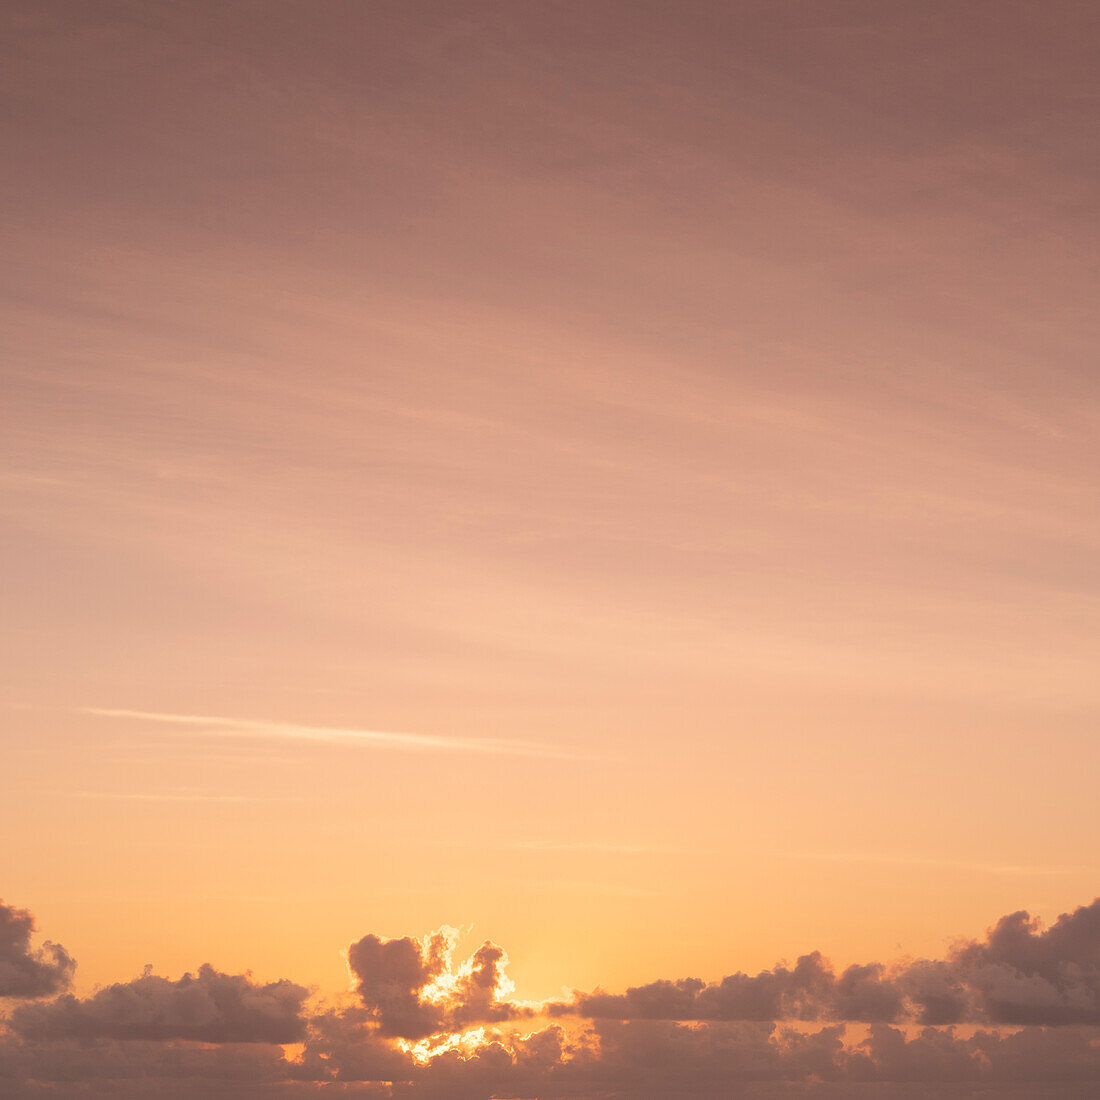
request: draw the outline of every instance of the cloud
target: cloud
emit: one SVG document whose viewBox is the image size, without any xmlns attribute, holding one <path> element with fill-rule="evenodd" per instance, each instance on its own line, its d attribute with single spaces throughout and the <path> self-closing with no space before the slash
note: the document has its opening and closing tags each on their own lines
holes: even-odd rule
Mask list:
<svg viewBox="0 0 1100 1100">
<path fill-rule="evenodd" d="M 960 981 L 977 996 L 979 1017 L 992 1023 L 1020 1025 L 1100 1024 L 1100 897 L 1090 905 L 1060 916 L 1046 932 L 1025 910 L 1002 917 L 981 942 L 972 942 L 956 950 L 951 961 Z"/>
<path fill-rule="evenodd" d="M 171 1097 L 175 1100 L 205 1100 L 271 1096 L 273 1085 L 281 1089 L 288 1075 L 288 1064 L 281 1047 L 261 1044 L 234 1044 L 208 1045 L 188 1042 L 85 1040 L 28 1042 L 0 1033 L 0 1097 L 58 1097 L 71 1100 L 82 1097 L 129 1098 L 144 1100 L 155 1097 Z"/>
<path fill-rule="evenodd" d="M 696 978 L 658 981 L 628 989 L 625 994 L 578 993 L 571 1004 L 550 1005 L 551 1014 L 560 1015 L 572 1013 L 595 1019 L 755 1021 L 793 1020 L 812 1021 L 830 1019 L 861 1021 L 895 1021 L 903 1015 L 902 990 L 885 975 L 885 968 L 878 964 L 848 967 L 838 978 L 819 951 L 800 957 L 793 968 L 781 966 L 752 975 L 737 973 L 710 985 Z"/>
<path fill-rule="evenodd" d="M 31 949 L 30 940 L 35 928 L 34 916 L 29 912 L 9 906 L 0 901 L 0 997 L 13 998 L 37 998 L 53 995 L 65 989 L 70 985 L 76 963 L 63 947 L 49 940 L 38 950 Z"/>
<path fill-rule="evenodd" d="M 785 859 L 832 863 L 874 864 L 892 866 L 909 866 L 952 869 L 996 875 L 1029 877 L 1068 874 L 1077 868 L 1042 865 L 1005 864 L 954 860 L 898 854 L 846 852 L 798 852 L 782 851 L 774 854 Z"/>
<path fill-rule="evenodd" d="M 154 974 L 149 970 L 130 982 L 113 984 L 82 1000 L 67 994 L 49 1003 L 22 1006 L 13 1013 L 9 1024 L 15 1033 L 30 1040 L 95 1039 L 163 1041 L 177 1039 L 216 1043 L 292 1043 L 303 1039 L 306 1027 L 300 1010 L 310 991 L 287 980 L 262 985 L 254 983 L 249 974 L 229 975 L 204 964 L 195 976 L 187 973 L 176 982 Z"/>
<path fill-rule="evenodd" d="M 415 1062 L 408 1049 L 383 1036 L 377 1020 L 370 1011 L 360 1006 L 320 1011 L 309 1020 L 309 1032 L 300 1061 L 289 1069 L 289 1076 L 304 1081 L 338 1080 L 343 1081 L 388 1081 L 405 1079 L 415 1073 Z"/>
<path fill-rule="evenodd" d="M 288 1058 L 278 1047 L 106 1041 L 27 1044 L 0 1037 L 0 1089 L 5 1097 L 142 1097 L 170 1095 L 178 1100 L 280 1096 L 292 1100 L 330 1096 L 400 1100 L 490 1100 L 493 1096 L 546 1100 L 758 1100 L 938 1100 L 993 1097 L 1020 1100 L 1093 1100 L 1100 1080 L 1095 1030 L 1030 1028 L 1006 1036 L 984 1031 L 965 1037 L 950 1029 L 925 1028 L 914 1034 L 882 1024 L 852 1043 L 835 1024 L 809 1033 L 774 1024 L 743 1023 L 696 1026 L 666 1021 L 607 1021 L 573 1038 L 560 1027 L 543 1028 L 528 1035 L 490 1034 L 463 1049 L 453 1049 L 424 1063 L 379 1037 L 354 1011 L 315 1018 L 302 1059 Z"/>
<path fill-rule="evenodd" d="M 560 853 L 589 852 L 599 854 L 624 855 L 647 854 L 667 854 L 676 855 L 705 853 L 707 849 L 689 848 L 660 844 L 636 844 L 605 842 L 558 842 L 519 841 L 510 843 L 508 847 L 522 850 L 551 853 Z"/>
<path fill-rule="evenodd" d="M 599 991 L 540 1008 L 513 1000 L 505 951 L 487 940 L 466 958 L 456 958 L 457 931 L 447 926 L 419 938 L 363 936 L 347 949 L 354 990 L 324 1004 L 307 1000 L 307 989 L 288 981 L 265 984 L 205 967 L 175 982 L 148 972 L 81 1000 L 69 995 L 18 1007 L 0 1028 L 0 1095 L 15 1097 L 144 1097 L 169 1094 L 179 1100 L 266 1097 L 300 1100 L 335 1095 L 373 1100 L 720 1100 L 977 1100 L 1084 1100 L 1100 1094 L 1100 1026 L 1093 1026 L 1100 898 L 1043 928 L 1023 911 L 1001 918 L 981 940 L 962 942 L 943 959 L 855 965 L 837 973 L 817 951 L 757 974 L 737 973 L 711 984 L 692 978 L 653 982 L 618 994 Z M 916 1023 L 923 1016 L 966 1019 L 968 1027 Z M 17 913 L 28 935 L 34 920 Z"/>
<path fill-rule="evenodd" d="M 438 932 L 426 943 L 409 938 L 384 940 L 375 935 L 367 935 L 351 945 L 348 951 L 348 967 L 357 980 L 356 989 L 364 1004 L 376 1017 L 380 1031 L 383 1035 L 421 1038 L 443 1029 L 442 1015 L 434 1005 L 422 1000 L 422 992 L 441 968 L 439 942 L 442 932 Z"/>
<path fill-rule="evenodd" d="M 385 940 L 375 935 L 365 936 L 348 947 L 348 968 L 356 980 L 355 991 L 376 1022 L 381 1035 L 415 1040 L 480 1023 L 498 1023 L 532 1016 L 533 1008 L 504 1000 L 513 987 L 505 972 L 508 958 L 502 949 L 487 940 L 469 959 L 457 965 L 452 958 L 459 933 L 446 926 L 418 940 L 409 937 Z"/>
<path fill-rule="evenodd" d="M 71 792 L 74 797 L 109 800 L 147 802 L 181 802 L 242 803 L 259 801 L 255 797 L 241 795 L 219 794 L 209 794 L 186 792 L 144 793 L 140 792 L 103 792 L 79 791 Z"/>
<path fill-rule="evenodd" d="M 446 737 L 387 731 L 295 724 L 261 720 L 232 718 L 217 716 L 165 713 L 113 708 L 83 707 L 80 712 L 97 716 L 188 727 L 207 736 L 227 736 L 342 744 L 412 751 L 449 751 L 507 755 L 573 758 L 567 751 L 536 743 L 497 738 Z"/>
<path fill-rule="evenodd" d="M 912 1033 L 887 1025 L 873 1025 L 862 1038 L 850 1039 L 840 1024 L 809 1031 L 772 1023 L 744 1022 L 697 1025 L 668 1021 L 603 1021 L 577 1035 L 553 1025 L 528 1035 L 487 1033 L 465 1048 L 450 1049 L 425 1063 L 383 1055 L 377 1036 L 339 1014 L 311 1034 L 303 1061 L 290 1070 L 295 1079 L 339 1083 L 345 1091 L 358 1082 L 394 1082 L 392 1097 L 482 1100 L 497 1096 L 536 1097 L 541 1100 L 658 1100 L 743 1097 L 867 1098 L 871 1100 L 926 1100 L 932 1097 L 1091 1097 L 1100 1081 L 1096 1031 L 1072 1028 L 1053 1030 L 1031 1028 L 1007 1036 L 983 1031 L 966 1037 L 951 1029 L 924 1028 Z"/>
<path fill-rule="evenodd" d="M 713 1021 L 825 1020 L 888 1023 L 912 1021 L 928 1025 L 967 1023 L 1015 1025 L 1100 1025 L 1100 899 L 1060 917 L 1046 932 L 1024 911 L 1002 917 L 982 941 L 963 942 L 945 960 L 907 960 L 888 966 L 878 962 L 850 966 L 838 976 L 818 951 L 799 958 L 793 968 L 780 966 L 751 975 L 738 972 L 710 985 L 695 978 L 656 981 L 618 994 L 577 992 L 571 1002 L 549 1005 L 551 1015 L 575 1014 L 593 1019 Z"/>
</svg>

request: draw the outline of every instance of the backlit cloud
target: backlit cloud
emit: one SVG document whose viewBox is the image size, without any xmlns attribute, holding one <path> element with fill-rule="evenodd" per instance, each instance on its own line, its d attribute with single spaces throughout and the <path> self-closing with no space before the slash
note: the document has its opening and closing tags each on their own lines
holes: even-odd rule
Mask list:
<svg viewBox="0 0 1100 1100">
<path fill-rule="evenodd" d="M 736 974 L 712 985 L 693 979 L 657 982 L 618 994 L 578 994 L 570 1004 L 535 1006 L 512 1000 L 505 952 L 490 941 L 456 961 L 457 931 L 446 927 L 421 938 L 360 937 L 347 951 L 355 991 L 328 1001 L 309 1001 L 307 988 L 285 980 L 265 984 L 205 967 L 174 982 L 149 972 L 81 999 L 65 994 L 52 1001 L 19 1006 L 0 1030 L 0 1092 L 6 1097 L 287 1097 L 296 1100 L 330 1095 L 391 1100 L 488 1100 L 504 1096 L 532 1100 L 716 1100 L 727 1097 L 904 1100 L 990 1096 L 1027 1100 L 1084 1100 L 1100 1089 L 1100 1028 L 1096 1020 L 1099 900 L 1060 917 L 1046 931 L 1021 911 L 1000 919 L 983 939 L 962 943 L 944 959 L 852 966 L 838 973 L 817 953 L 754 975 Z M 919 1023 L 922 1013 L 983 1023 L 968 1029 Z M 28 914 L 15 910 L 22 929 L 34 926 Z"/>
<path fill-rule="evenodd" d="M 499 946 L 486 941 L 469 959 L 457 964 L 452 958 L 459 933 L 447 926 L 419 940 L 408 938 L 384 940 L 374 935 L 365 936 L 348 948 L 348 966 L 356 981 L 355 989 L 364 1005 L 374 1018 L 380 1034 L 418 1040 L 442 1032 L 450 1033 L 474 1024 L 495 1023 L 533 1016 L 533 1008 L 514 1004 L 505 999 L 514 987 L 504 973 L 508 958 Z"/>
</svg>

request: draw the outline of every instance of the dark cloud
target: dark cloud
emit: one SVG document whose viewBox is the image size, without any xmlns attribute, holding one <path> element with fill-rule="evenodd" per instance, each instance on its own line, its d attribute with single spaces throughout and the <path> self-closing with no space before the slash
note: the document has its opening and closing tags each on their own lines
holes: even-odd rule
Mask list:
<svg viewBox="0 0 1100 1100">
<path fill-rule="evenodd" d="M 576 1100 L 725 1100 L 729 1098 L 835 1100 L 978 1100 L 1081 1100 L 1096 1097 L 1100 1079 L 1096 1029 L 1025 1029 L 1010 1035 L 981 1032 L 966 1037 L 950 1029 L 927 1028 L 910 1035 L 890 1025 L 873 1025 L 864 1038 L 846 1042 L 843 1028 L 835 1025 L 808 1032 L 780 1025 L 747 1023 L 693 1025 L 664 1021 L 605 1021 L 572 1039 L 561 1027 L 548 1027 L 528 1036 L 491 1035 L 464 1051 L 451 1050 L 424 1064 L 362 1027 L 362 1021 L 329 1012 L 307 1042 L 317 1058 L 293 1062 L 278 1047 L 106 1041 L 21 1044 L 0 1038 L 0 1096 L 80 1096 L 204 1098 L 277 1096 L 291 1100 L 332 1095 L 397 1100 L 490 1100 L 494 1097 Z"/>
<path fill-rule="evenodd" d="M 285 980 L 263 985 L 255 984 L 249 975 L 225 975 L 204 964 L 196 976 L 186 974 L 176 982 L 147 972 L 130 982 L 110 985 L 84 1001 L 67 994 L 49 1003 L 22 1006 L 11 1015 L 10 1027 L 19 1035 L 33 1040 L 96 1039 L 163 1041 L 181 1039 L 213 1043 L 292 1043 L 303 1039 L 306 1027 L 300 1011 L 309 990 Z"/>
<path fill-rule="evenodd" d="M 513 986 L 504 973 L 508 958 L 501 948 L 487 941 L 466 962 L 457 965 L 452 958 L 457 936 L 455 929 L 443 928 L 418 941 L 409 937 L 387 940 L 367 934 L 348 948 L 348 966 L 356 981 L 355 990 L 377 1024 L 380 1035 L 414 1040 L 480 1023 L 496 1023 L 532 1016 L 533 1009 L 508 1002 L 504 996 Z"/>
<path fill-rule="evenodd" d="M 348 967 L 357 980 L 355 988 L 363 1002 L 375 1015 L 381 1033 L 385 1035 L 420 1038 L 442 1030 L 442 1015 L 435 1006 L 422 1000 L 421 993 L 442 968 L 441 945 L 442 933 L 436 933 L 427 946 L 411 938 L 384 940 L 374 934 L 365 936 L 348 948 Z"/>
<path fill-rule="evenodd" d="M 39 950 L 31 949 L 31 937 L 36 928 L 34 918 L 30 912 L 5 905 L 0 900 L 0 997 L 13 998 L 36 998 L 54 995 L 69 987 L 76 964 L 62 946 L 48 941 Z"/>
<path fill-rule="evenodd" d="M 500 999 L 500 993 L 511 988 L 511 984 L 505 976 L 507 957 L 502 948 L 487 941 L 474 954 L 457 987 L 452 1014 L 454 1021 L 459 1024 L 469 1024 L 483 1022 L 499 1022 L 514 1018 L 518 1014 L 516 1007 Z"/>
<path fill-rule="evenodd" d="M 743 1021 L 808 1020 L 896 1021 L 904 1015 L 904 1001 L 901 987 L 885 976 L 885 968 L 878 964 L 848 967 L 838 978 L 819 952 L 800 957 L 793 968 L 781 966 L 752 975 L 737 973 L 709 985 L 695 978 L 655 982 L 615 995 L 604 993 L 578 994 L 572 1004 L 551 1006 L 551 1014 L 562 1015 L 573 1012 L 590 1018 Z"/>
<path fill-rule="evenodd" d="M 0 1095 L 6 1097 L 170 1097 L 187 1100 L 278 1096 L 287 1100 L 334 1095 L 372 1100 L 726 1100 L 937 1100 L 1082 1100 L 1100 1095 L 1100 1026 L 1094 1026 L 1099 901 L 1063 916 L 1045 931 L 1024 912 L 1005 916 L 980 940 L 961 943 L 944 959 L 850 966 L 838 974 L 818 952 L 754 975 L 737 973 L 711 985 L 694 978 L 650 983 L 616 994 L 598 991 L 543 1008 L 558 1021 L 535 1020 L 539 1010 L 510 1000 L 506 953 L 490 941 L 456 962 L 456 932 L 446 928 L 419 939 L 364 936 L 347 951 L 355 991 L 307 1012 L 305 988 L 286 981 L 264 984 L 204 967 L 176 982 L 148 973 L 80 1000 L 65 994 L 50 1002 L 20 1005 L 0 1029 Z"/>
<path fill-rule="evenodd" d="M 306 1081 L 383 1081 L 400 1080 L 411 1075 L 414 1064 L 407 1052 L 383 1036 L 373 1015 L 367 1009 L 357 1007 L 325 1010 L 314 1015 L 310 1021 L 308 1035 L 301 1058 L 289 1071 L 293 1078 Z"/>
<path fill-rule="evenodd" d="M 871 1025 L 864 1036 L 849 1037 L 841 1024 L 812 1029 L 758 1022 L 691 1024 L 659 1020 L 631 1021 L 604 1020 L 574 1035 L 555 1025 L 526 1036 L 490 1034 L 466 1050 L 450 1050 L 422 1064 L 411 1058 L 384 1060 L 371 1033 L 357 1031 L 357 1024 L 337 1014 L 311 1036 L 295 1076 L 352 1087 L 358 1082 L 394 1081 L 393 1097 L 486 1100 L 493 1096 L 537 1097 L 541 1100 L 640 1100 L 774 1096 L 807 1097 L 872 1097 L 876 1100 L 938 1097 L 1086 1097 L 1100 1085 L 1100 1032 L 1094 1029 L 1028 1029 L 1004 1036 L 987 1031 L 965 1036 L 950 1028 L 901 1029 L 888 1025 Z"/>
<path fill-rule="evenodd" d="M 87 1096 L 152 1100 L 161 1096 L 181 1100 L 216 1098 L 268 1097 L 286 1081 L 288 1066 L 282 1047 L 259 1044 L 208 1044 L 166 1041 L 62 1040 L 47 1042 L 28 1041 L 0 1034 L 0 1097 L 62 1097 L 66 1100 Z"/>
<path fill-rule="evenodd" d="M 818 952 L 800 957 L 793 968 L 781 966 L 752 975 L 737 973 L 710 985 L 694 978 L 656 981 L 621 993 L 576 993 L 572 1002 L 548 1006 L 551 1016 L 578 1015 L 594 1019 L 712 1021 L 827 1020 L 886 1023 L 913 1021 L 929 1025 L 964 1023 L 1049 1026 L 1100 1025 L 1100 900 L 1060 917 L 1046 932 L 1024 911 L 1003 917 L 982 940 L 959 945 L 946 959 L 906 961 L 887 967 L 880 963 L 850 966 L 838 976 Z"/>
<path fill-rule="evenodd" d="M 977 998 L 980 1017 L 992 1023 L 1023 1025 L 1100 1024 L 1100 897 L 1091 904 L 1060 916 L 1046 932 L 1023 910 L 1004 917 L 990 930 L 985 941 L 971 943 L 953 953 L 953 966 Z"/>
</svg>

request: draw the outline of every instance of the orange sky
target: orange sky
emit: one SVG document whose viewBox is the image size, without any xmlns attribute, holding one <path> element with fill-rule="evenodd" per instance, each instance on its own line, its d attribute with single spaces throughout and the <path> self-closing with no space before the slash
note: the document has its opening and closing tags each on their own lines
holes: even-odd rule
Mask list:
<svg viewBox="0 0 1100 1100">
<path fill-rule="evenodd" d="M 366 932 L 417 936 L 446 922 L 507 945 L 520 997 L 759 968 L 816 947 L 837 963 L 929 953 L 1022 907 L 1050 919 L 1095 896 L 1098 676 L 1096 9 L 1086 3 L 795 3 L 88 3 L 6 7 L 3 308 L 3 649 L 0 655 L 0 839 L 3 891 L 78 957 L 77 987 L 201 964 L 344 988 L 343 947 Z"/>
</svg>

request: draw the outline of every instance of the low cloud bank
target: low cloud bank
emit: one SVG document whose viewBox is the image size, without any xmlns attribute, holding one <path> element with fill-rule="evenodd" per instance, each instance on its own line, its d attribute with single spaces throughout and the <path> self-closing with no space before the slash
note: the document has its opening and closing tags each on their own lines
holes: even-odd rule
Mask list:
<svg viewBox="0 0 1100 1100">
<path fill-rule="evenodd" d="M 171 1097 L 180 1100 L 232 1097 L 321 1098 L 330 1096 L 400 1100 L 521 1100 L 727 1100 L 731 1097 L 896 1100 L 975 1097 L 1022 1100 L 1094 1100 L 1100 1084 L 1096 1030 L 1026 1028 L 1008 1035 L 985 1031 L 966 1037 L 949 1028 L 927 1028 L 912 1036 L 889 1025 L 874 1025 L 865 1038 L 847 1045 L 840 1025 L 805 1033 L 781 1025 L 748 1023 L 692 1025 L 662 1021 L 604 1021 L 574 1037 L 557 1025 L 526 1035 L 488 1035 L 467 1047 L 421 1061 L 353 1021 L 328 1018 L 311 1027 L 304 1057 L 292 1060 L 279 1046 L 135 1041 L 20 1043 L 0 1037 L 0 1095 L 17 1100 L 32 1097 Z"/>
<path fill-rule="evenodd" d="M 619 993 L 577 993 L 570 1001 L 538 1006 L 512 1000 L 504 950 L 487 941 L 467 958 L 456 960 L 457 932 L 447 927 L 419 939 L 364 936 L 347 949 L 353 991 L 333 1001 L 312 1000 L 307 988 L 285 980 L 265 984 L 205 967 L 174 981 L 150 972 L 80 999 L 69 995 L 18 1004 L 0 1027 L 0 1095 L 18 1100 L 31 1097 L 283 1098 L 289 1100 L 334 1096 L 394 1100 L 715 1100 L 719 1098 L 926 1100 L 997 1096 L 1021 1100 L 1082 1100 L 1100 1095 L 1100 899 L 1042 928 L 1023 911 L 1001 918 L 982 939 L 960 944 L 945 959 L 863 964 L 836 973 L 818 952 L 756 975 L 735 974 L 711 985 L 692 978 L 655 982 Z M 70 979 L 73 960 L 56 945 L 32 952 L 33 919 L 26 911 L 9 909 L 4 956 L 52 977 L 18 986 L 35 990 Z"/>
<path fill-rule="evenodd" d="M 147 1040 L 160 1041 L 177 1039 L 214 1043 L 293 1043 L 305 1038 L 305 1022 L 300 1013 L 309 990 L 286 980 L 262 985 L 254 983 L 249 975 L 226 975 L 204 964 L 196 975 L 186 974 L 175 982 L 147 971 L 134 981 L 109 985 L 84 1001 L 67 994 L 49 1003 L 21 1006 L 11 1015 L 11 1030 L 29 1040 L 84 1039 Z"/>
<path fill-rule="evenodd" d="M 1002 917 L 983 940 L 958 945 L 946 959 L 852 965 L 838 975 L 818 951 L 800 957 L 792 968 L 781 966 L 752 975 L 736 973 L 710 985 L 694 978 L 657 981 L 619 993 L 576 993 L 572 1001 L 549 1005 L 550 1014 L 625 1020 L 772 1021 L 779 1020 L 949 1024 L 964 1023 L 1043 1026 L 1100 1025 L 1100 904 L 1100 899 L 1062 916 L 1045 932 L 1024 910 Z"/>
</svg>

